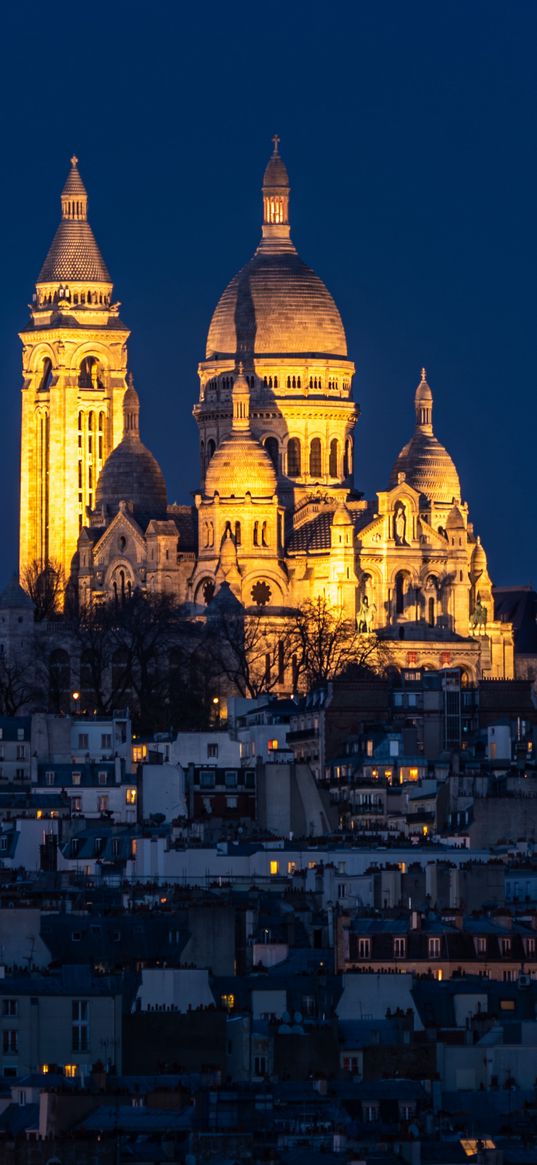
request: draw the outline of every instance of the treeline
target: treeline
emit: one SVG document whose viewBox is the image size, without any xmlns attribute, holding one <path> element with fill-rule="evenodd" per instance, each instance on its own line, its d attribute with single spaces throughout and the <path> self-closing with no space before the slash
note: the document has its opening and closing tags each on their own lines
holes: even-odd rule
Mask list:
<svg viewBox="0 0 537 1165">
<path fill-rule="evenodd" d="M 0 657 L 0 711 L 11 716 L 23 710 L 46 710 L 58 713 L 90 712 L 105 716 L 118 708 L 129 707 L 137 731 L 203 729 L 213 721 L 221 696 L 235 694 L 252 697 L 272 692 L 282 694 L 308 690 L 350 670 L 367 674 L 385 672 L 390 660 L 375 633 L 364 634 L 322 597 L 278 616 L 264 614 L 263 608 L 245 610 L 225 583 L 203 616 L 192 616 L 166 595 L 151 595 L 136 591 L 121 602 L 113 601 L 77 611 L 67 603 L 63 615 L 57 613 L 56 575 L 51 576 L 50 593 L 43 586 L 33 644 L 17 655 Z"/>
</svg>

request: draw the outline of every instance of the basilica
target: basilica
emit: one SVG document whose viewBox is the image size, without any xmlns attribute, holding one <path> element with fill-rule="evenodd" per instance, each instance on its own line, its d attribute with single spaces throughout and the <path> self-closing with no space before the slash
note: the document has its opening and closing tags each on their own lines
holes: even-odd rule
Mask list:
<svg viewBox="0 0 537 1165">
<path fill-rule="evenodd" d="M 456 466 L 433 430 L 433 393 L 423 368 L 414 396 L 415 424 L 375 499 L 367 501 L 354 486 L 355 429 L 359 413 L 352 396 L 354 368 L 338 306 L 320 278 L 298 255 L 290 234 L 290 183 L 277 138 L 262 181 L 262 234 L 253 256 L 224 289 L 210 321 L 205 354 L 199 365 L 199 398 L 192 409 L 199 434 L 200 471 L 194 506 L 169 505 L 163 471 L 140 437 L 140 400 L 128 365 L 128 329 L 120 317 L 111 279 L 87 218 L 87 195 L 75 156 L 61 196 L 61 220 L 39 275 L 27 325 L 21 334 L 23 353 L 20 544 L 21 579 L 31 563 L 59 562 L 83 606 L 129 595 L 135 589 L 173 595 L 192 619 L 202 619 L 223 587 L 249 612 L 279 622 L 307 600 L 322 597 L 365 634 L 375 633 L 386 642 L 399 667 L 460 668 L 464 679 L 514 676 L 512 625 L 496 621 L 486 554 L 470 520 Z"/>
</svg>

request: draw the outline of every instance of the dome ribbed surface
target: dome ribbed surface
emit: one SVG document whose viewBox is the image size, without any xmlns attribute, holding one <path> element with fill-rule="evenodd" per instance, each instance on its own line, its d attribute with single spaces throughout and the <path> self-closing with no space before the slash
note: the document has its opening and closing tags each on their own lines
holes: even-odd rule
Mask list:
<svg viewBox="0 0 537 1165">
<path fill-rule="evenodd" d="M 332 297 L 322 281 L 300 258 L 294 251 L 278 253 L 256 253 L 250 261 L 233 279 L 223 293 L 214 312 L 209 329 L 206 352 L 207 360 L 216 355 L 255 354 L 293 355 L 298 354 L 347 356 L 347 342 L 340 314 Z"/>
<path fill-rule="evenodd" d="M 75 220 L 65 219 L 60 222 L 52 243 L 39 275 L 37 283 L 72 281 L 111 283 L 111 279 L 89 223 L 84 220 Z"/>
<path fill-rule="evenodd" d="M 402 449 L 393 467 L 390 479 L 390 487 L 397 485 L 399 472 L 404 472 L 406 479 L 411 486 L 424 495 L 431 501 L 448 502 L 461 500 L 460 480 L 453 461 L 446 449 L 433 434 L 417 429 L 409 443 Z"/>
<path fill-rule="evenodd" d="M 214 454 L 207 468 L 204 491 L 206 496 L 211 496 L 218 492 L 221 497 L 244 497 L 247 491 L 255 498 L 270 498 L 276 493 L 277 479 L 272 461 L 260 444 L 249 432 L 234 432 L 223 441 Z"/>
<path fill-rule="evenodd" d="M 264 174 L 263 183 L 263 187 L 289 187 L 289 181 L 287 169 L 283 160 L 279 154 L 273 154 L 267 164 Z"/>
<path fill-rule="evenodd" d="M 110 454 L 99 476 L 96 493 L 96 505 L 98 509 L 104 506 L 108 512 L 118 512 L 120 500 L 132 503 L 135 514 L 147 518 L 157 518 L 165 515 L 167 507 L 167 492 L 163 475 L 158 463 L 152 454 L 138 438 L 126 436 Z"/>
</svg>

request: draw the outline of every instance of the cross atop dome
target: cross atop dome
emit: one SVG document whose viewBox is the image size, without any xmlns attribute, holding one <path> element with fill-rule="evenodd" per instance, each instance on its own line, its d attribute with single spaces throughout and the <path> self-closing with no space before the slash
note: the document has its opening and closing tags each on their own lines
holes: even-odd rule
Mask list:
<svg viewBox="0 0 537 1165">
<path fill-rule="evenodd" d="M 279 143 L 281 139 L 278 134 L 274 134 L 272 140 L 274 144 L 273 156 L 279 156 Z"/>
</svg>

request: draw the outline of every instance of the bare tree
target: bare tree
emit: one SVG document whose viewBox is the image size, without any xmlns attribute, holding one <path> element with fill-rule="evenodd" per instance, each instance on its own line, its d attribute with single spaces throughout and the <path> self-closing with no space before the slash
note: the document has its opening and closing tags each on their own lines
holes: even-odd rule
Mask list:
<svg viewBox="0 0 537 1165">
<path fill-rule="evenodd" d="M 8 716 L 16 716 L 23 710 L 30 710 L 43 703 L 43 692 L 39 682 L 39 675 L 35 665 L 35 661 L 20 657 L 13 657 L 7 658 L 3 653 L 0 657 L 0 709 L 2 714 Z"/>
<path fill-rule="evenodd" d="M 232 595 L 224 583 L 210 611 L 207 632 L 207 645 L 213 656 L 217 670 L 232 690 L 243 696 L 253 698 L 273 691 L 284 683 L 285 674 L 291 660 L 294 642 L 289 633 L 289 620 L 276 621 L 260 612 L 249 613 Z"/>
<path fill-rule="evenodd" d="M 308 690 L 321 683 L 329 681 L 352 667 L 370 673 L 382 674 L 388 665 L 389 659 L 385 648 L 374 632 L 364 633 L 358 631 L 354 622 L 346 618 L 341 609 L 331 606 L 324 597 L 320 597 L 306 601 L 296 613 L 290 633 L 295 661 L 295 676 L 302 675 Z"/>
<path fill-rule="evenodd" d="M 44 564 L 35 558 L 24 570 L 22 576 L 22 586 L 34 604 L 36 622 L 53 618 L 59 614 L 62 608 L 66 589 L 65 578 L 62 565 L 54 560 L 47 560 Z"/>
</svg>

